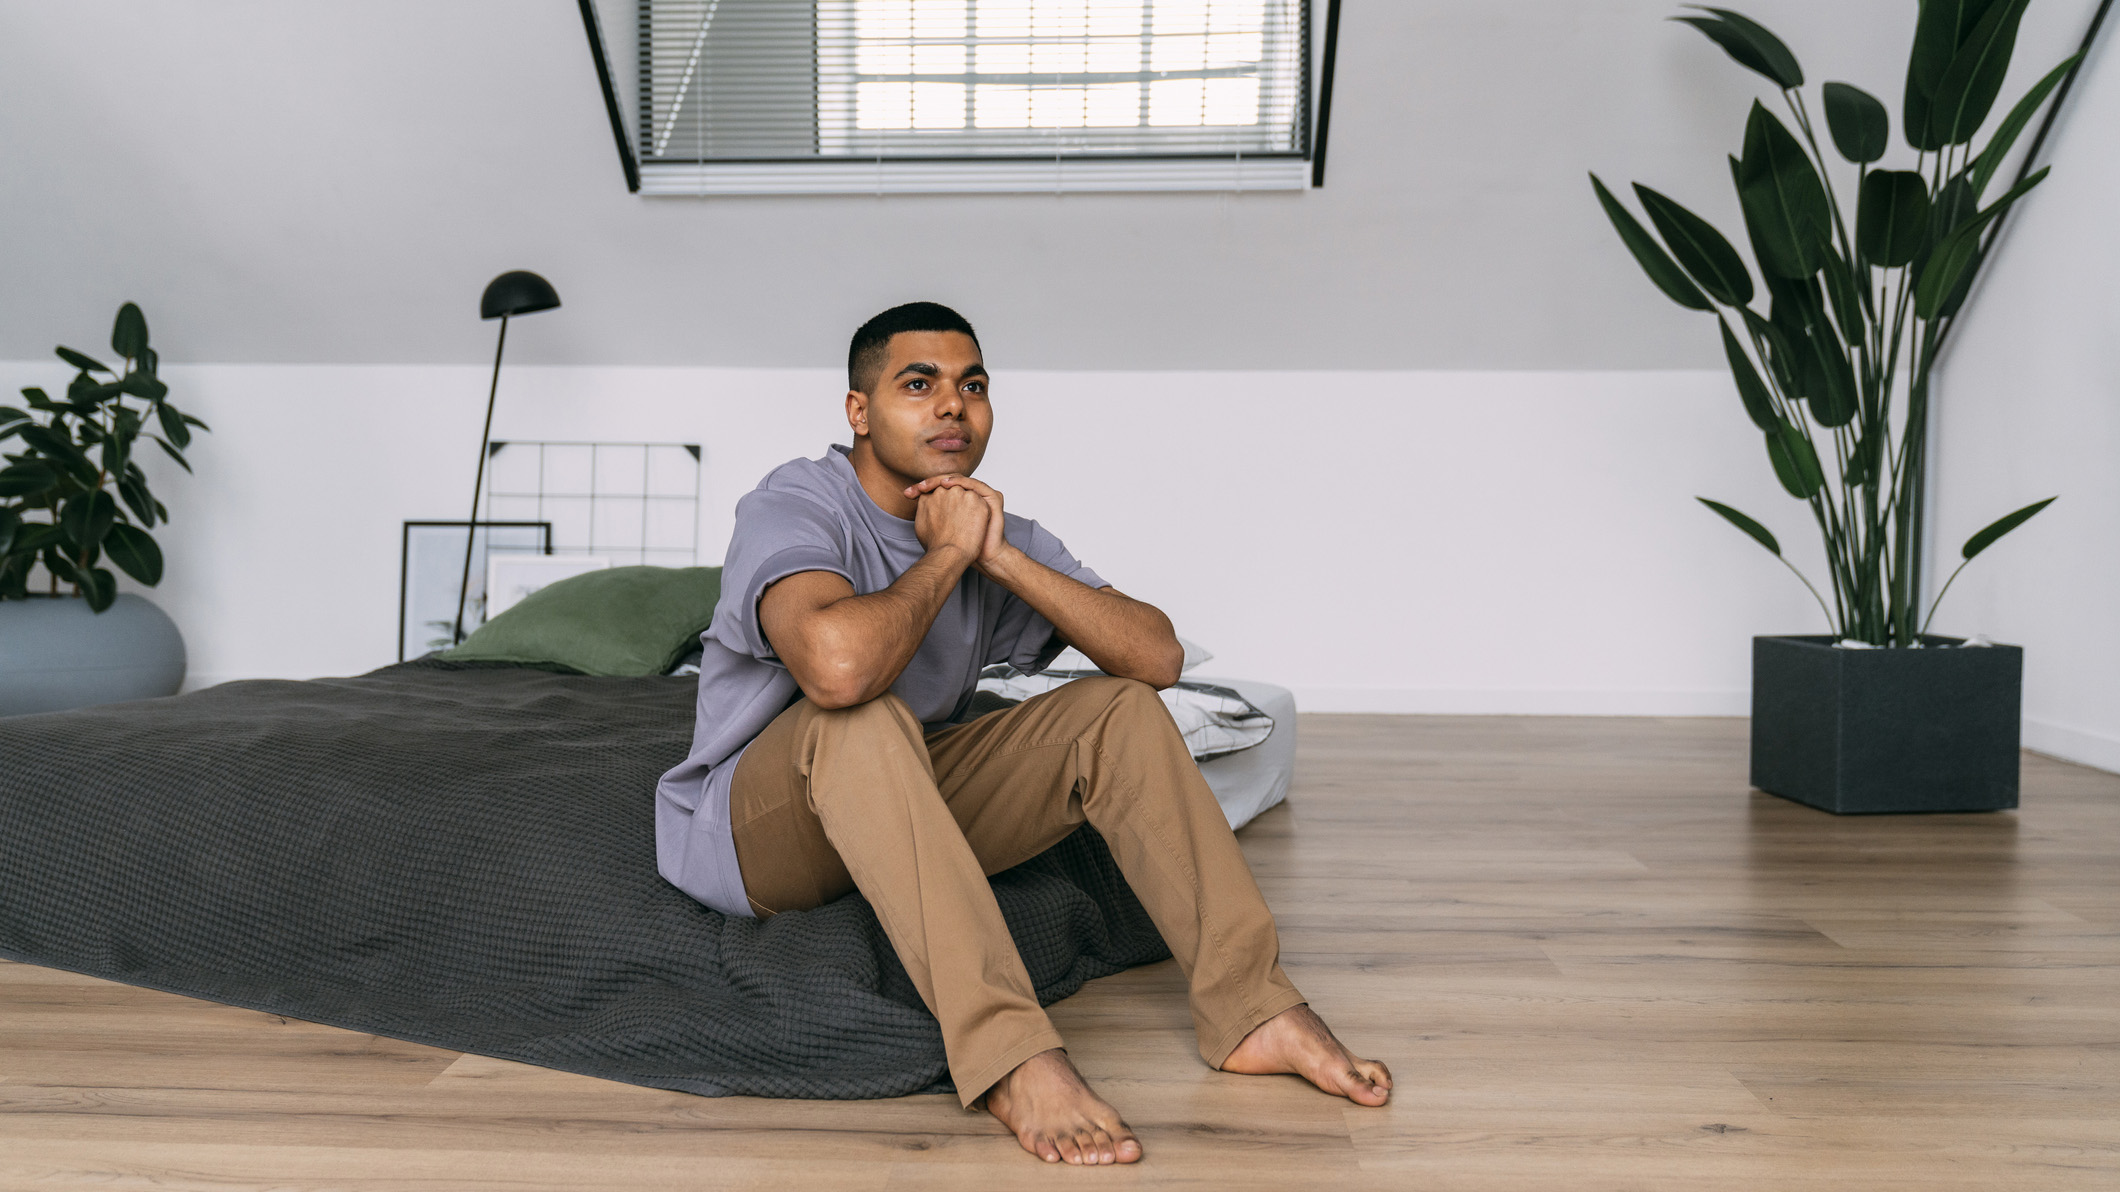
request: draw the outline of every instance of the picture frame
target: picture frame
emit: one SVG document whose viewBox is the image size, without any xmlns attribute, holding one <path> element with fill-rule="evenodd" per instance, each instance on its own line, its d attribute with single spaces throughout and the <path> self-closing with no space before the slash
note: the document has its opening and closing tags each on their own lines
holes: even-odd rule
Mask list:
<svg viewBox="0 0 2120 1192">
<path fill-rule="evenodd" d="M 552 527 L 550 521 L 479 521 L 474 532 L 464 520 L 406 520 L 402 528 L 398 661 L 402 661 L 452 646 L 467 535 L 471 535 L 472 561 L 469 592 L 464 601 L 463 626 L 466 634 L 483 622 L 489 559 L 495 555 L 550 555 L 552 547 Z"/>
</svg>

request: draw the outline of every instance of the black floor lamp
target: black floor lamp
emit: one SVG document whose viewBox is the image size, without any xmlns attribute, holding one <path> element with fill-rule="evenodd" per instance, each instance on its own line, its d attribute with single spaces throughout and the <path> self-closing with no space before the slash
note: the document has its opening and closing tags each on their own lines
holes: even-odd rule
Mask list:
<svg viewBox="0 0 2120 1192">
<path fill-rule="evenodd" d="M 460 643 L 464 638 L 463 622 L 476 532 L 477 516 L 508 322 L 510 316 L 531 313 L 559 307 L 560 300 L 554 288 L 542 277 L 529 271 L 515 270 L 498 275 L 486 288 L 481 298 L 481 319 L 501 319 L 492 380 L 479 451 L 471 512 L 467 525 L 467 539 L 459 599 L 452 640 Z"/>
</svg>

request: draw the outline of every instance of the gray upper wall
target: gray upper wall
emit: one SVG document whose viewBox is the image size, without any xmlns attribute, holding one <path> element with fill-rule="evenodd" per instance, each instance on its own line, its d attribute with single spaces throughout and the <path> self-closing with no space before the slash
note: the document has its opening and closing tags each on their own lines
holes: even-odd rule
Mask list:
<svg viewBox="0 0 2120 1192">
<path fill-rule="evenodd" d="M 41 358 L 56 341 L 99 347 L 119 301 L 142 302 L 168 359 L 222 362 L 477 363 L 491 350 L 491 329 L 474 318 L 480 287 L 499 270 L 532 267 L 555 281 L 566 307 L 523 329 L 511 359 L 549 363 L 758 366 L 834 364 L 858 320 L 892 302 L 928 297 L 958 305 L 979 327 L 996 365 L 1056 369 L 1654 369 L 1716 366 L 1718 350 L 1707 322 L 1671 306 L 1639 275 L 1602 220 L 1583 175 L 1649 182 L 1730 228 L 1737 220 L 1725 169 L 1757 81 L 1671 15 L 1667 0 L 1346 0 L 1327 188 L 1305 193 L 644 199 L 626 194 L 575 6 L 560 0 L 364 0 L 356 4 L 230 0 L 0 0 L 0 358 Z M 1856 81 L 1897 107 L 1915 0 L 1750 0 L 1743 8 L 1788 38 L 1813 79 Z M 2032 8 L 2005 104 L 2074 45 L 2094 0 L 2041 0 Z M 605 0 L 606 23 L 623 76 L 631 47 L 630 2 Z"/>
</svg>

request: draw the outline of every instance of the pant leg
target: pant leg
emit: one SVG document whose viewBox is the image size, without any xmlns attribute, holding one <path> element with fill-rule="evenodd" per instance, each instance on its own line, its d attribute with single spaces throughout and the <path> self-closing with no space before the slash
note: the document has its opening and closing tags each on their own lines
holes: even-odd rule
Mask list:
<svg viewBox="0 0 2120 1192">
<path fill-rule="evenodd" d="M 1081 678 L 1006 710 L 928 737 L 928 750 L 944 800 L 986 873 L 997 873 L 1045 850 L 1086 819 L 1100 833 L 1186 975 L 1200 1054 L 1216 1068 L 1254 1027 L 1305 1000 L 1279 966 L 1277 928 L 1225 818 L 1167 709 L 1152 688 L 1131 679 Z"/>
<path fill-rule="evenodd" d="M 968 1108 L 994 1083 L 1034 1054 L 1063 1045 L 1041 1006 L 979 862 L 937 789 L 921 726 L 901 699 L 889 694 L 855 707 L 826 711 L 804 698 L 784 712 L 746 748 L 732 782 L 731 818 L 737 855 L 748 895 L 760 914 L 812 908 L 858 887 L 869 900 L 917 990 L 940 1024 L 953 1081 Z"/>
</svg>

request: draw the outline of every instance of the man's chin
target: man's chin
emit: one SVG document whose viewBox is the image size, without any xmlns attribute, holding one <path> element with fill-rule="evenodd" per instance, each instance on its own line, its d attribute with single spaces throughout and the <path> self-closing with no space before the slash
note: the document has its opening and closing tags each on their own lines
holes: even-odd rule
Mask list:
<svg viewBox="0 0 2120 1192">
<path fill-rule="evenodd" d="M 924 480 L 947 475 L 970 476 L 978 465 L 980 458 L 979 454 L 971 451 L 951 452 L 925 450 L 920 453 L 920 465 L 915 474 Z"/>
</svg>

